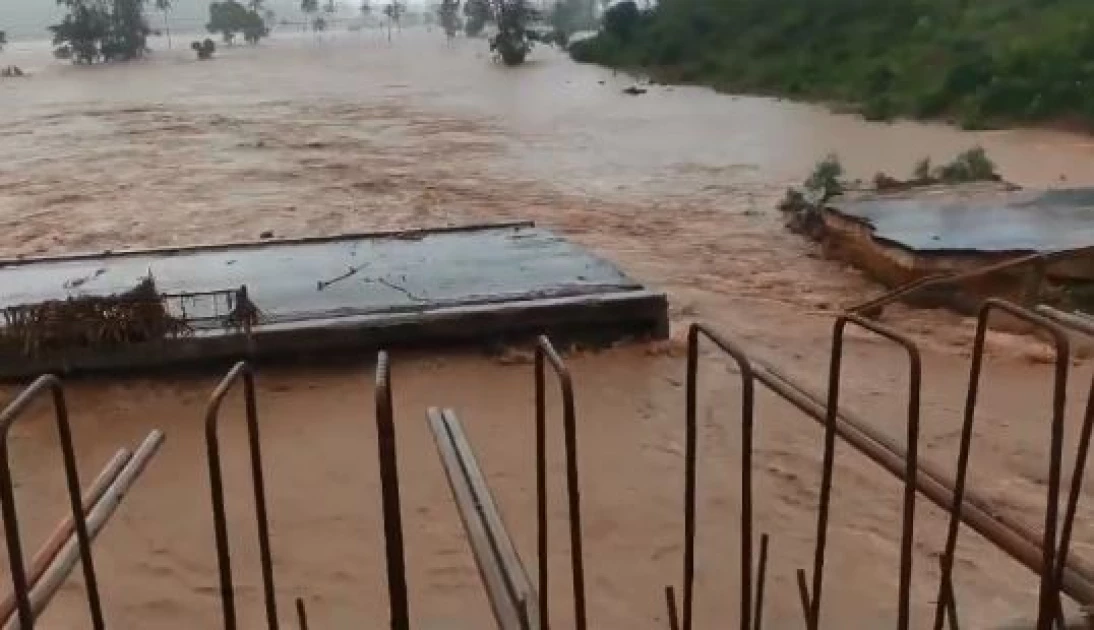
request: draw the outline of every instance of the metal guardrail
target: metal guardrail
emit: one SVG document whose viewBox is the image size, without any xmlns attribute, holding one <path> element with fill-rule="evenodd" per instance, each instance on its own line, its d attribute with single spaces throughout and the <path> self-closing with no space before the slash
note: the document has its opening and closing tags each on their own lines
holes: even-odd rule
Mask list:
<svg viewBox="0 0 1094 630">
<path fill-rule="evenodd" d="M 0 414 L 0 510 L 2 514 L 17 616 L 21 629 L 32 630 L 36 623 L 30 600 L 30 586 L 27 579 L 9 459 L 8 443 L 11 426 L 22 417 L 27 408 L 42 395 L 49 394 L 52 400 L 61 448 L 68 497 L 79 550 L 92 626 L 96 630 L 103 630 L 105 626 L 88 530 L 81 495 L 81 488 L 63 384 L 57 377 L 45 374 L 20 393 Z"/>
<path fill-rule="evenodd" d="M 278 620 L 264 476 L 261 452 L 261 436 L 259 424 L 253 370 L 246 362 L 238 362 L 227 374 L 214 391 L 208 404 L 205 417 L 205 432 L 217 559 L 222 609 L 225 630 L 235 630 L 238 624 L 236 611 L 223 483 L 222 464 L 218 432 L 221 407 L 225 398 L 238 382 L 242 381 L 255 508 L 266 618 L 269 630 L 278 630 Z"/>
<path fill-rule="evenodd" d="M 392 630 L 409 630 L 410 625 L 404 552 L 404 545 L 396 441 L 389 358 L 386 352 L 381 351 L 377 357 L 375 393 L 378 458 L 380 468 L 387 574 L 389 591 L 390 625 Z"/>
<path fill-rule="evenodd" d="M 540 629 L 549 630 L 547 503 L 546 480 L 546 364 L 550 364 L 558 379 L 562 405 L 564 444 L 566 464 L 566 481 L 569 521 L 572 592 L 574 604 L 574 622 L 576 630 L 587 630 L 587 619 L 582 526 L 581 521 L 580 484 L 578 461 L 576 415 L 572 377 L 565 363 L 546 336 L 540 336 L 537 341 L 535 356 L 535 393 L 537 496 L 537 525 L 540 613 Z"/>
<path fill-rule="evenodd" d="M 980 309 L 955 474 L 951 479 L 918 455 L 922 366 L 918 348 L 909 337 L 857 314 L 847 313 L 834 322 L 827 394 L 815 392 L 749 353 L 733 340 L 706 325 L 694 324 L 688 334 L 683 495 L 684 500 L 683 601 L 678 610 L 674 586 L 664 588 L 670 629 L 693 629 L 698 448 L 698 383 L 701 373 L 701 340 L 709 341 L 732 360 L 740 379 L 741 462 L 739 627 L 743 630 L 762 630 L 770 537 L 761 533 L 758 565 L 754 567 L 754 431 L 757 382 L 795 407 L 824 428 L 823 453 L 811 576 L 803 568 L 796 571 L 805 626 L 811 630 L 820 629 L 831 499 L 833 495 L 837 437 L 903 482 L 897 601 L 894 628 L 908 630 L 917 492 L 949 513 L 932 627 L 957 630 L 959 621 L 954 584 L 954 559 L 962 524 L 971 528 L 1039 576 L 1037 630 L 1063 627 L 1064 594 L 1086 607 L 1094 603 L 1094 570 L 1070 551 L 1094 425 L 1094 380 L 1089 389 L 1065 509 L 1057 504 L 1063 477 L 1063 427 L 1070 359 L 1069 333 L 1091 333 L 1081 324 L 992 299 Z M 538 585 L 530 582 L 454 413 L 433 410 L 429 415 L 455 492 L 458 481 L 465 524 L 475 521 L 474 547 L 489 591 L 504 630 L 549 629 L 547 503 L 547 370 L 556 373 L 560 393 L 569 529 L 574 628 L 588 628 L 574 377 L 548 338 L 540 336 L 535 349 L 534 384 Z M 999 310 L 1048 332 L 1056 348 L 1045 509 L 1041 528 L 1000 513 L 967 485 L 989 318 Z M 254 373 L 247 363 L 236 364 L 213 392 L 204 419 L 222 612 L 225 630 L 237 627 L 218 426 L 223 402 L 230 391 L 242 385 L 267 625 L 272 630 L 279 628 Z M 63 391 L 56 377 L 41 377 L 0 413 L 0 512 L 3 516 L 18 622 L 23 629 L 34 625 L 7 451 L 7 435 L 11 425 L 38 395 L 52 393 L 93 628 L 104 628 Z M 840 405 L 845 331 L 850 326 L 861 328 L 901 348 L 909 357 L 905 444 L 898 444 Z M 375 402 L 391 629 L 411 629 L 393 402 L 389 356 L 380 352 L 376 366 Z M 297 623 L 304 630 L 309 625 L 303 598 L 295 599 Z"/>
</svg>

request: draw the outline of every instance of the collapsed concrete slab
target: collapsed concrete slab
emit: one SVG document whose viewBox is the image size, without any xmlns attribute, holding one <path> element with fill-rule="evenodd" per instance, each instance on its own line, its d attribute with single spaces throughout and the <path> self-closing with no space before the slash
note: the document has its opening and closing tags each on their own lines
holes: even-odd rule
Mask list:
<svg viewBox="0 0 1094 630">
<path fill-rule="evenodd" d="M 137 368 L 233 358 L 307 355 L 397 345 L 460 341 L 499 342 L 542 333 L 607 342 L 622 338 L 667 336 L 667 302 L 664 294 L 648 290 L 611 264 L 552 233 L 526 222 L 385 233 L 376 233 L 0 261 L 0 304 L 6 323 L 0 330 L 0 376 L 12 377 L 44 372 Z M 131 300 L 133 286 L 153 280 L 158 294 L 154 311 L 165 313 L 172 324 L 133 334 L 134 324 L 118 321 L 153 308 L 113 308 L 109 300 L 95 299 L 96 313 L 87 315 L 88 296 L 115 296 L 114 301 Z"/>
<path fill-rule="evenodd" d="M 1084 302 L 1094 283 L 1094 187 L 1043 191 L 1018 191 L 996 184 L 921 188 L 894 194 L 858 193 L 832 199 L 821 209 L 821 240 L 828 256 L 854 264 L 875 280 L 894 288 L 926 277 L 969 272 L 998 265 L 999 272 L 974 277 L 947 291 L 947 296 L 916 294 L 920 300 L 945 302 L 962 310 L 989 296 L 1003 297 L 1020 303 L 1057 302 L 1070 296 Z M 1006 266 L 1007 261 L 1028 260 L 1029 264 Z"/>
</svg>

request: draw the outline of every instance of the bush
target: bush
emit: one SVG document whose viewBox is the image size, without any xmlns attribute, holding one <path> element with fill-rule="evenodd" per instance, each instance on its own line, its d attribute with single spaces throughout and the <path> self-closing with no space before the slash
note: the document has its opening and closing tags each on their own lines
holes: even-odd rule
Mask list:
<svg viewBox="0 0 1094 630">
<path fill-rule="evenodd" d="M 632 0 L 625 0 L 610 7 L 604 14 L 602 19 L 603 29 L 605 33 L 622 42 L 628 42 L 637 30 L 641 17 L 637 4 Z"/>
<path fill-rule="evenodd" d="M 844 191 L 844 186 L 841 179 L 844 174 L 844 169 L 837 155 L 833 153 L 828 155 L 815 166 L 813 171 L 803 184 L 806 190 L 820 197 L 822 203 Z"/>
<path fill-rule="evenodd" d="M 977 146 L 960 154 L 951 162 L 938 168 L 935 175 L 938 180 L 948 183 L 954 183 L 984 181 L 997 181 L 1001 178 L 997 173 L 995 164 L 987 155 L 983 147 Z"/>
<path fill-rule="evenodd" d="M 190 47 L 196 52 L 198 60 L 208 60 L 212 58 L 216 48 L 215 42 L 211 39 L 207 38 L 203 42 L 193 41 Z"/>
</svg>

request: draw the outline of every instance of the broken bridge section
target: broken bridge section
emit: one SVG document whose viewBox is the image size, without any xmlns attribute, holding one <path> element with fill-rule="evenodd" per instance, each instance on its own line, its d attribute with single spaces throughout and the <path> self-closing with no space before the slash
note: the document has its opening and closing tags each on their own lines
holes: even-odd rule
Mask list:
<svg viewBox="0 0 1094 630">
<path fill-rule="evenodd" d="M 0 306 L 7 317 L 0 335 L 0 376 L 12 377 L 43 372 L 135 368 L 226 358 L 325 353 L 335 350 L 447 341 L 502 341 L 544 333 L 607 342 L 629 337 L 667 336 L 667 301 L 663 293 L 650 291 L 605 260 L 532 223 L 508 223 L 398 232 L 376 233 L 0 261 Z M 133 286 L 153 280 L 155 307 L 173 322 L 147 334 L 118 333 L 118 316 L 107 306 L 93 318 L 81 307 L 79 321 L 64 320 L 80 300 L 110 296 L 130 304 Z M 61 321 L 68 328 L 62 336 L 55 331 Z"/>
</svg>

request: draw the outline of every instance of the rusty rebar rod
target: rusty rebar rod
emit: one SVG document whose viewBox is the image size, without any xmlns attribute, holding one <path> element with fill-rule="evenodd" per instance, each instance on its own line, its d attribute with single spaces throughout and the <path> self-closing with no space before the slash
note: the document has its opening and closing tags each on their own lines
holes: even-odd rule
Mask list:
<svg viewBox="0 0 1094 630">
<path fill-rule="evenodd" d="M 305 604 L 302 598 L 297 597 L 295 601 L 295 607 L 297 615 L 298 626 L 299 630 L 308 630 L 309 627 Z"/>
<path fill-rule="evenodd" d="M 949 630 L 959 630 L 959 623 L 956 600 L 956 595 L 953 587 L 952 580 L 946 580 L 943 585 L 945 590 L 944 593 L 945 600 L 944 604 L 947 612 L 947 617 L 949 625 Z M 940 556 L 939 560 L 940 566 L 944 563 L 944 558 Z"/>
<path fill-rule="evenodd" d="M 390 363 L 388 354 L 382 351 L 378 353 L 375 378 L 375 397 L 378 453 L 380 469 L 390 615 L 391 630 L 409 630 L 409 611 L 406 576 L 396 440 L 390 374 Z"/>
<path fill-rule="evenodd" d="M 811 598 L 807 581 L 805 570 L 799 567 L 796 572 L 796 577 L 800 602 L 805 623 L 807 630 L 816 630 L 816 620 L 811 613 Z"/>
<path fill-rule="evenodd" d="M 963 281 L 986 276 L 995 273 L 1009 271 L 1028 264 L 1043 265 L 1060 260 L 1087 256 L 1094 252 L 1094 246 L 1088 246 L 1079 249 L 1061 250 L 1046 252 L 1040 252 L 1011 259 L 963 272 L 938 274 L 917 279 L 887 291 L 881 295 L 859 304 L 847 308 L 848 312 L 866 315 L 878 312 L 887 305 L 926 289 L 941 286 L 953 286 Z"/>
<path fill-rule="evenodd" d="M 546 451 L 546 411 L 545 366 L 550 363 L 558 379 L 563 407 L 563 423 L 566 464 L 566 479 L 569 519 L 572 584 L 574 603 L 574 622 L 576 630 L 586 630 L 587 625 L 582 527 L 581 522 L 579 470 L 578 466 L 576 416 L 572 379 L 569 370 L 547 337 L 539 336 L 535 356 L 537 483 L 538 557 L 539 564 L 540 630 L 549 630 L 547 555 Z"/>
<path fill-rule="evenodd" d="M 32 606 L 33 610 L 33 589 L 72 535 L 75 524 L 70 514 L 61 521 L 33 557 L 27 579 L 28 586 L 31 590 Z M 132 455 L 128 449 L 120 449 L 95 478 L 85 492 L 82 499 L 85 517 L 98 502 L 121 472 Z M 14 593 L 7 593 L 0 604 L 0 627 L 6 627 L 10 618 L 16 609 Z"/>
<path fill-rule="evenodd" d="M 1000 514 L 985 500 L 966 488 L 961 511 L 961 520 L 1023 565 L 1038 574 L 1042 569 L 1041 536 L 1014 518 Z M 906 476 L 907 454 L 900 445 L 859 417 L 847 410 L 840 410 L 837 416 L 836 432 L 841 439 L 899 479 Z M 765 361 L 753 358 L 752 363 L 755 379 L 772 392 L 823 426 L 828 411 L 824 396 L 810 389 Z M 954 504 L 954 481 L 921 459 L 915 478 L 916 489 L 942 509 L 950 513 Z M 1061 590 L 1085 606 L 1094 602 L 1094 570 L 1078 558 L 1072 558 L 1061 569 L 1063 577 L 1059 583 Z"/>
<path fill-rule="evenodd" d="M 47 393 L 51 395 L 61 449 L 70 509 L 75 529 L 92 627 L 96 630 L 101 630 L 105 627 L 90 543 L 90 538 L 82 503 L 80 483 L 63 385 L 54 375 L 43 375 L 20 393 L 0 414 L 0 512 L 2 516 L 9 559 L 9 569 L 11 576 L 19 626 L 25 630 L 32 630 L 35 623 L 23 554 L 9 458 L 8 441 L 11 427 L 38 397 Z"/>
<path fill-rule="evenodd" d="M 762 625 L 764 602 L 769 536 L 765 533 L 761 535 L 760 545 L 759 562 L 757 570 L 756 585 L 756 598 L 753 613 L 753 621 L 752 630 L 762 630 Z"/>
<path fill-rule="evenodd" d="M 752 587 L 752 550 L 753 505 L 752 462 L 754 411 L 754 380 L 750 360 L 743 350 L 717 332 L 701 324 L 694 324 L 689 328 L 687 359 L 685 427 L 685 494 L 684 519 L 685 523 L 682 630 L 692 630 L 693 618 L 696 512 L 698 409 L 699 343 L 701 337 L 706 337 L 735 362 L 739 371 L 741 383 L 741 425 L 742 429 L 740 562 L 741 582 L 739 625 L 742 630 L 749 630 L 751 623 Z"/>
<path fill-rule="evenodd" d="M 1046 305 L 1040 305 L 1035 308 L 1035 311 L 1067 327 L 1085 334 L 1089 336 L 1094 336 L 1094 317 L 1084 313 L 1062 311 Z"/>
<path fill-rule="evenodd" d="M 278 630 L 278 623 L 266 498 L 253 369 L 245 362 L 238 362 L 225 376 L 212 394 L 206 410 L 205 430 L 215 537 L 223 617 L 226 630 L 235 630 L 237 625 L 224 493 L 222 468 L 218 434 L 219 414 L 223 401 L 236 383 L 242 379 L 250 460 L 266 617 L 269 630 Z"/>
<path fill-rule="evenodd" d="M 834 324 L 829 376 L 829 391 L 825 421 L 824 448 L 810 607 L 810 619 L 812 627 L 819 627 L 831 493 L 834 472 L 836 427 L 838 420 L 845 330 L 851 324 L 890 341 L 903 348 L 908 355 L 909 379 L 906 428 L 907 449 L 902 474 L 904 481 L 898 599 L 897 630 L 907 630 L 909 625 L 911 576 L 913 557 L 915 498 L 916 492 L 915 478 L 918 468 L 918 450 L 922 364 L 920 353 L 915 343 L 909 338 L 887 327 L 854 314 L 846 314 L 839 317 Z"/>
<path fill-rule="evenodd" d="M 943 604 L 946 581 L 952 581 L 952 571 L 961 515 L 971 447 L 973 424 L 975 420 L 989 317 L 998 309 L 1049 333 L 1053 339 L 1056 351 L 1050 435 L 1049 471 L 1041 557 L 1037 623 L 1037 630 L 1049 630 L 1058 610 L 1057 595 L 1059 586 L 1056 580 L 1058 500 L 1062 456 L 1063 426 L 1070 355 L 1070 346 L 1067 332 L 1052 320 L 1028 310 L 998 299 L 988 299 L 982 306 L 979 313 L 970 371 L 970 378 L 960 441 L 954 490 L 954 499 L 944 552 L 938 600 L 935 613 L 934 629 L 941 630 L 943 622 Z"/>
<path fill-rule="evenodd" d="M 1081 497 L 1083 481 L 1094 423 L 1094 377 L 1087 396 L 1087 404 L 1081 428 L 1074 467 L 1071 478 L 1072 481 L 1062 526 L 1057 554 L 1057 564 L 1054 578 L 1056 585 L 1062 585 L 1064 570 L 1067 564 L 1072 531 L 1079 501 Z M 1046 316 L 1067 328 L 1077 331 L 1094 338 L 1094 320 L 1086 316 L 1062 312 L 1042 304 L 1035 309 L 1039 313 Z M 1064 616 L 1062 604 L 1057 596 L 1055 617 L 1060 628 L 1064 627 Z"/>
<path fill-rule="evenodd" d="M 676 600 L 674 587 L 670 585 L 666 585 L 664 591 L 665 593 L 667 620 L 668 618 L 669 630 L 680 630 L 679 617 L 676 605 Z"/>
<path fill-rule="evenodd" d="M 1034 533 L 1013 519 L 1003 517 L 982 499 L 974 501 L 972 490 L 966 489 L 961 515 L 962 521 L 1035 573 L 1041 572 L 1041 552 Z M 892 441 L 846 410 L 841 410 L 836 427 L 837 434 L 850 445 L 899 479 L 903 479 L 906 456 Z M 820 397 L 780 371 L 754 359 L 755 379 L 818 423 L 823 423 L 827 407 Z M 926 497 L 943 510 L 950 512 L 954 503 L 953 481 L 930 468 L 921 460 L 916 476 L 916 488 Z M 1081 603 L 1094 602 L 1094 578 L 1084 564 L 1073 558 L 1063 569 L 1062 590 Z"/>
<path fill-rule="evenodd" d="M 1028 553 L 1039 552 L 1041 536 L 1025 523 L 994 508 L 989 501 L 966 486 L 964 500 L 967 507 L 964 512 L 972 510 L 981 517 L 990 521 L 992 526 L 1006 531 L 1006 538 L 1018 541 L 1013 545 L 999 545 L 1026 566 L 1036 572 L 1040 570 L 1039 560 L 1030 562 Z M 753 361 L 757 379 L 766 385 L 777 385 L 783 387 L 782 391 L 772 390 L 814 419 L 821 423 L 826 405 L 825 397 L 801 384 L 780 370 L 755 358 Z M 844 409 L 839 412 L 838 434 L 850 444 L 887 468 L 886 464 L 858 446 L 872 445 L 893 453 L 902 460 L 906 459 L 906 450 L 867 421 L 849 410 Z M 1066 569 L 1064 586 L 1071 589 L 1068 594 L 1083 602 L 1094 602 L 1094 567 L 1080 558 L 1070 558 Z M 954 480 L 931 463 L 920 458 L 917 476 L 932 480 L 932 486 L 944 488 L 951 496 Z M 952 495 L 947 504 L 938 503 L 917 481 L 920 491 L 949 513 L 952 503 Z M 991 540 L 995 540 L 972 521 L 966 523 Z"/>
</svg>

